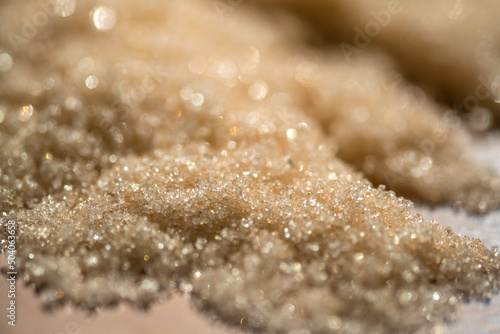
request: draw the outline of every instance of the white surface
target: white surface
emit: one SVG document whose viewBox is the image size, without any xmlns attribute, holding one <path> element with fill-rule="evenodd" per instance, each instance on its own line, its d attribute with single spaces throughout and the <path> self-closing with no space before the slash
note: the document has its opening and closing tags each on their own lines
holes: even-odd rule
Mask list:
<svg viewBox="0 0 500 334">
<path fill-rule="evenodd" d="M 448 207 L 429 208 L 421 205 L 416 206 L 415 211 L 423 214 L 426 219 L 434 219 L 444 226 L 451 226 L 454 232 L 471 237 L 478 238 L 488 247 L 496 246 L 500 246 L 500 209 L 491 212 L 483 216 L 472 216 L 462 211 L 458 211 Z M 462 306 L 460 312 L 461 316 L 457 322 L 452 324 L 447 324 L 443 326 L 443 332 L 447 334 L 467 334 L 471 333 L 478 334 L 496 334 L 500 333 L 500 296 L 498 293 L 489 303 L 473 301 Z M 475 141 L 469 152 L 478 163 L 486 164 L 494 168 L 500 173 L 500 132 L 497 131 Z"/>
</svg>

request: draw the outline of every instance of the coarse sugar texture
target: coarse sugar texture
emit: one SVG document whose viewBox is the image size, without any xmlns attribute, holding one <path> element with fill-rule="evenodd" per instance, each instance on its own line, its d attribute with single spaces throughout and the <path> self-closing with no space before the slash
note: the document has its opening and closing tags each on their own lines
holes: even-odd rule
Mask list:
<svg viewBox="0 0 500 334">
<path fill-rule="evenodd" d="M 498 249 L 488 250 L 479 240 L 461 236 L 412 212 L 411 202 L 365 180 L 365 174 L 377 184 L 392 179 L 395 190 L 434 203 L 460 203 L 470 210 L 482 212 L 498 205 L 500 183 L 495 173 L 463 156 L 463 147 L 469 139 L 466 128 L 442 118 L 443 108 L 427 96 L 411 93 L 389 58 L 371 52 L 354 64 L 346 64 L 338 54 L 299 47 L 293 41 L 301 38 L 301 24 L 288 17 L 272 23 L 243 7 L 220 18 L 210 2 L 114 1 L 58 2 L 34 36 L 12 43 L 12 34 L 0 34 L 2 48 L 0 89 L 1 247 L 7 249 L 7 220 L 17 221 L 17 265 L 24 280 L 41 292 L 45 306 L 51 308 L 68 303 L 89 310 L 126 301 L 141 309 L 176 292 L 188 295 L 199 309 L 228 324 L 268 332 L 409 332 L 427 329 L 445 319 L 453 319 L 457 304 L 467 298 L 491 298 L 498 289 L 499 275 Z M 36 17 L 40 4 L 7 1 L 0 12 L 2 29 L 22 36 L 24 17 Z M 433 150 L 419 144 L 439 130 L 442 137 L 433 141 Z"/>
</svg>

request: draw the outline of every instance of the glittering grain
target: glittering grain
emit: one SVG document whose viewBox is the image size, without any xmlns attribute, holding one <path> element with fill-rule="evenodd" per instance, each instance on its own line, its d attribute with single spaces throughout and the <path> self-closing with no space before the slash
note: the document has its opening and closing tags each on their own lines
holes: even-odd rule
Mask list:
<svg viewBox="0 0 500 334">
<path fill-rule="evenodd" d="M 104 6 L 99 6 L 94 9 L 92 13 L 92 21 L 96 29 L 101 31 L 105 31 L 109 30 L 113 28 L 116 22 L 116 15 L 114 9 Z"/>
<path fill-rule="evenodd" d="M 99 82 L 98 77 L 94 75 L 89 75 L 85 80 L 85 84 L 88 89 L 94 89 L 98 86 Z"/>
<path fill-rule="evenodd" d="M 31 105 L 26 105 L 22 107 L 19 114 L 19 119 L 24 122 L 29 121 L 33 114 L 34 110 L 33 106 Z"/>
<path fill-rule="evenodd" d="M 51 0 L 52 5 L 54 14 L 55 14 L 62 17 L 67 17 L 71 15 L 75 12 L 76 8 L 76 0 Z"/>
<path fill-rule="evenodd" d="M 250 97 L 254 100 L 259 101 L 265 98 L 268 92 L 268 87 L 267 85 L 264 81 L 260 80 L 250 86 L 248 92 Z"/>
<path fill-rule="evenodd" d="M 0 54 L 0 72 L 5 72 L 9 70 L 10 70 L 13 65 L 13 60 L 11 56 L 7 53 L 4 53 Z"/>
</svg>

